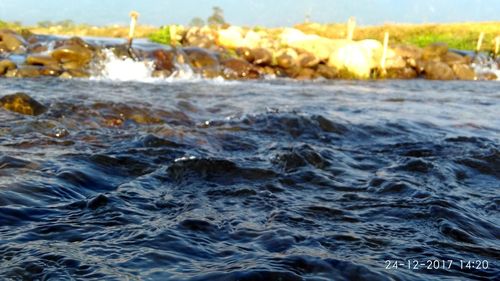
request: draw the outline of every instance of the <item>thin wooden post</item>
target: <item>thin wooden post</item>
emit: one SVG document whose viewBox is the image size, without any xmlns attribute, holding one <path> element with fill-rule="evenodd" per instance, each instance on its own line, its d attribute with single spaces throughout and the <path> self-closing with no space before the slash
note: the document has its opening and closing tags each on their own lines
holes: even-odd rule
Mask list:
<svg viewBox="0 0 500 281">
<path fill-rule="evenodd" d="M 383 48 L 383 52 L 380 64 L 381 64 L 381 69 L 382 75 L 385 75 L 386 73 L 386 64 L 388 48 L 389 38 L 389 32 L 385 32 L 384 37 Z"/>
<path fill-rule="evenodd" d="M 347 40 L 348 40 L 352 41 L 354 36 L 354 32 L 356 28 L 356 21 L 355 17 L 350 17 L 347 23 Z"/>
<path fill-rule="evenodd" d="M 495 46 L 494 53 L 494 57 L 497 58 L 500 50 L 500 36 L 497 36 L 495 39 Z"/>
<path fill-rule="evenodd" d="M 128 46 L 129 50 L 132 46 L 132 44 L 134 37 L 135 30 L 136 28 L 137 20 L 139 16 L 139 13 L 135 11 L 131 11 L 130 14 L 131 19 L 129 31 L 128 38 Z"/>
<path fill-rule="evenodd" d="M 484 32 L 481 32 L 478 39 L 476 49 L 476 53 L 479 53 L 481 49 L 484 38 L 484 34 L 485 36 Z"/>
</svg>

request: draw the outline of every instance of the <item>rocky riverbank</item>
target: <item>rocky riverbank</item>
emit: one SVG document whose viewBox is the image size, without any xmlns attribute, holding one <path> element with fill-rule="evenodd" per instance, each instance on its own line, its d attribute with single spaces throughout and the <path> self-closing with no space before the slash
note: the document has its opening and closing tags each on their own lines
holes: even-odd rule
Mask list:
<svg viewBox="0 0 500 281">
<path fill-rule="evenodd" d="M 132 58 L 136 60 L 154 62 L 152 75 L 156 77 L 169 77 L 177 74 L 179 66 L 189 66 L 192 71 L 206 78 L 222 77 L 226 79 L 257 79 L 268 76 L 305 80 L 322 78 L 327 79 L 405 79 L 422 78 L 436 80 L 497 80 L 496 74 L 492 72 L 476 72 L 472 66 L 474 58 L 450 49 L 443 43 L 434 43 L 422 48 L 410 45 L 394 45 L 385 50 L 381 41 L 370 39 L 356 41 L 341 39 L 333 39 L 305 33 L 297 29 L 290 28 L 275 30 L 251 30 L 233 26 L 224 29 L 204 27 L 194 27 L 187 29 L 168 27 L 163 30 L 171 41 L 172 47 L 149 49 L 134 48 L 130 50 L 124 45 L 97 45 L 78 37 L 66 39 L 53 39 L 49 42 L 30 32 L 16 32 L 9 30 L 0 30 L 0 77 L 22 77 L 55 76 L 63 78 L 81 78 L 91 76 L 99 67 L 99 63 L 106 58 L 106 48 L 122 59 Z M 498 60 L 494 66 L 498 69 Z"/>
</svg>

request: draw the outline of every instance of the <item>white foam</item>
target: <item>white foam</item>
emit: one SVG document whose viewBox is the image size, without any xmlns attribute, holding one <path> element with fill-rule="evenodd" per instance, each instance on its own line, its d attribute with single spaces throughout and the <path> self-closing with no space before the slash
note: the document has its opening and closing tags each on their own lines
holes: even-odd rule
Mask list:
<svg viewBox="0 0 500 281">
<path fill-rule="evenodd" d="M 118 58 L 110 49 L 105 49 L 104 51 L 105 58 L 99 65 L 98 69 L 91 79 L 98 80 L 121 81 L 141 81 L 148 82 L 154 80 L 152 76 L 154 68 L 154 63 L 150 61 L 136 61 L 130 58 Z"/>
</svg>

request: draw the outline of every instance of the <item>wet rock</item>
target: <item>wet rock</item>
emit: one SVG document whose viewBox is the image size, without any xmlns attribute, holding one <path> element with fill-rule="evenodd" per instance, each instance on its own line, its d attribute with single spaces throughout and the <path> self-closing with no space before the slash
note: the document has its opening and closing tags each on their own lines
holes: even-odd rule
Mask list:
<svg viewBox="0 0 500 281">
<path fill-rule="evenodd" d="M 392 79 L 413 79 L 418 77 L 417 73 L 413 68 L 409 67 L 406 67 L 402 68 L 391 68 L 387 69 L 387 74 L 386 72 L 385 78 Z"/>
<path fill-rule="evenodd" d="M 16 64 L 13 62 L 9 60 L 1 60 L 0 63 L 0 76 L 3 75 L 5 75 L 9 70 L 13 70 L 17 68 Z"/>
<path fill-rule="evenodd" d="M 195 72 L 201 74 L 205 77 L 211 78 L 219 76 L 220 70 L 220 65 L 218 60 L 216 56 L 206 49 L 192 47 L 190 48 L 184 48 L 183 50 L 187 57 L 190 64 Z"/>
<path fill-rule="evenodd" d="M 175 69 L 175 59 L 176 55 L 175 51 L 171 50 L 166 50 L 161 49 L 153 51 L 153 56 L 155 64 L 155 69 L 159 71 L 169 71 L 171 74 Z"/>
<path fill-rule="evenodd" d="M 223 61 L 222 63 L 223 69 L 222 73 L 224 78 L 229 79 L 255 79 L 260 77 L 259 72 L 255 69 L 253 65 L 244 60 L 240 59 L 231 58 Z"/>
<path fill-rule="evenodd" d="M 15 93 L 15 94 L 3 96 L 0 100 L 0 106 L 10 111 L 11 111 L 26 115 L 31 115 L 35 116 L 43 114 L 47 111 L 47 107 L 46 107 L 26 94 L 24 93 Z"/>
<path fill-rule="evenodd" d="M 59 75 L 59 77 L 64 79 L 81 78 L 86 78 L 90 77 L 90 74 L 86 71 L 78 69 L 70 69 L 63 72 L 63 73 Z"/>
<path fill-rule="evenodd" d="M 427 46 L 423 49 L 422 59 L 428 61 L 442 61 L 442 59 L 448 52 L 448 45 L 445 43 L 434 43 Z"/>
<path fill-rule="evenodd" d="M 452 69 L 445 63 L 441 62 L 432 61 L 425 64 L 424 69 L 425 76 L 427 79 L 434 80 L 453 80 L 455 79 L 455 75 Z"/>
<path fill-rule="evenodd" d="M 67 63 L 72 62 L 77 64 L 81 67 L 85 67 L 92 59 L 92 52 L 88 49 L 81 46 L 74 44 L 76 45 L 65 45 L 60 47 L 53 51 L 51 55 L 54 59 L 60 63 Z"/>
<path fill-rule="evenodd" d="M 301 68 L 297 75 L 294 78 L 298 80 L 310 80 L 318 78 L 318 77 L 316 74 L 315 70 L 314 70 L 310 68 Z"/>
<path fill-rule="evenodd" d="M 38 77 L 43 75 L 43 67 L 31 65 L 20 65 L 22 66 L 18 66 L 18 68 L 9 70 L 5 74 L 6 77 L 10 78 L 14 77 L 23 78 L 31 78 Z"/>
<path fill-rule="evenodd" d="M 26 64 L 30 65 L 34 65 L 43 66 L 52 69 L 56 70 L 60 70 L 61 68 L 59 65 L 58 61 L 53 58 L 48 56 L 43 56 L 31 55 L 26 58 Z"/>
<path fill-rule="evenodd" d="M 461 80 L 474 80 L 476 79 L 476 75 L 472 67 L 466 64 L 454 64 L 452 67 L 453 71 L 458 79 Z"/>
<path fill-rule="evenodd" d="M 499 78 L 495 73 L 491 72 L 485 72 L 483 73 L 479 73 L 477 76 L 478 80 L 486 80 L 490 81 L 497 80 Z"/>
<path fill-rule="evenodd" d="M 0 53 L 4 52 L 15 53 L 21 53 L 25 51 L 26 43 L 24 39 L 19 35 L 13 31 L 11 30 L 0 30 Z"/>
<path fill-rule="evenodd" d="M 284 69 L 288 69 L 294 66 L 295 66 L 295 60 L 291 55 L 287 54 L 284 53 L 275 58 L 278 66 L 284 68 Z"/>
<path fill-rule="evenodd" d="M 273 58 L 272 54 L 269 50 L 262 48 L 257 48 L 251 50 L 253 58 L 254 58 L 253 63 L 256 65 L 264 66 L 267 65 L 271 65 L 272 63 Z"/>
</svg>

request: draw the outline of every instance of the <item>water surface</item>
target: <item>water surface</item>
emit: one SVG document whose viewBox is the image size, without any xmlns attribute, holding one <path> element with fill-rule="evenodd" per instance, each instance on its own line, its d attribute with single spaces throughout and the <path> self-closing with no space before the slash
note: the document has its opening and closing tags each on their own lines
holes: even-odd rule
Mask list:
<svg viewBox="0 0 500 281">
<path fill-rule="evenodd" d="M 500 278 L 498 263 L 500 255 L 500 144 L 500 94 L 497 82 L 379 81 L 375 82 L 341 81 L 302 83 L 282 80 L 247 82 L 195 81 L 152 83 L 45 79 L 0 79 L 0 96 L 22 90 L 51 108 L 46 114 L 37 117 L 23 116 L 0 109 L 0 276 L 5 280 L 467 280 L 491 280 Z M 386 261 L 453 260 L 451 269 L 409 269 L 404 267 L 386 269 Z M 488 268 L 460 268 L 459 261 L 488 261 Z"/>
</svg>

